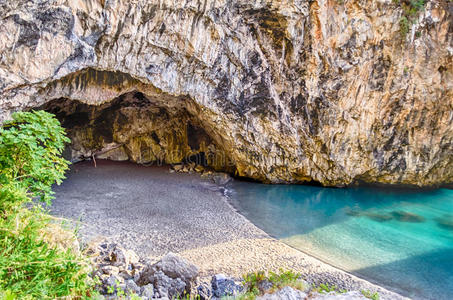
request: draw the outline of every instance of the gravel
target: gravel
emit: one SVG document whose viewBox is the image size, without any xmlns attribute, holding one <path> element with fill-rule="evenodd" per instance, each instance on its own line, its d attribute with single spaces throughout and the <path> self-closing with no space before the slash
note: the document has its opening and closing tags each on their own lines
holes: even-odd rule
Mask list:
<svg viewBox="0 0 453 300">
<path fill-rule="evenodd" d="M 90 162 L 84 162 L 73 165 L 64 184 L 55 188 L 56 196 L 51 208 L 53 215 L 70 219 L 79 224 L 81 238 L 86 243 L 104 239 L 135 251 L 140 256 L 156 259 L 171 251 L 180 255 L 199 267 L 201 280 L 210 280 L 213 274 L 222 273 L 239 279 L 245 273 L 259 270 L 268 271 L 277 271 L 281 268 L 294 270 L 302 274 L 309 283 L 326 283 L 333 284 L 342 289 L 378 291 L 382 299 L 408 299 L 335 268 L 270 237 L 234 210 L 223 195 L 223 188 L 210 180 L 200 178 L 199 174 L 171 173 L 167 166 L 146 167 L 124 162 L 97 161 L 97 168 Z"/>
</svg>

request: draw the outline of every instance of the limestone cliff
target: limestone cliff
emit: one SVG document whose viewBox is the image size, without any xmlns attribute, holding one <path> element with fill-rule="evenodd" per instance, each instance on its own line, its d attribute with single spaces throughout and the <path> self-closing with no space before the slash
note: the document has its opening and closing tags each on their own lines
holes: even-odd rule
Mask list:
<svg viewBox="0 0 453 300">
<path fill-rule="evenodd" d="M 198 151 L 212 151 L 215 156 L 222 152 L 238 175 L 269 182 L 292 182 L 315 180 L 327 185 L 343 185 L 357 180 L 386 183 L 428 185 L 453 182 L 453 2 L 445 0 L 430 1 L 415 15 L 413 24 L 402 23 L 401 1 L 383 0 L 282 0 L 187 0 L 183 1 L 155 0 L 0 0 L 0 120 L 8 117 L 12 111 L 41 107 L 57 112 L 69 127 L 73 139 L 72 156 L 79 157 L 97 154 L 113 158 L 145 162 L 153 160 L 158 152 L 169 158 L 169 152 L 178 150 L 175 160 Z"/>
</svg>

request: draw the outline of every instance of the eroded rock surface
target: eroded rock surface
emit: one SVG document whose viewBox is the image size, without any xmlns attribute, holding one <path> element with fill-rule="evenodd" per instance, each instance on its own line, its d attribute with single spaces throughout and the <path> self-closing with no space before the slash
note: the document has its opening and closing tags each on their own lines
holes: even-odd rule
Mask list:
<svg viewBox="0 0 453 300">
<path fill-rule="evenodd" d="M 139 144 L 151 149 L 158 147 L 152 134 L 156 130 L 168 137 L 173 130 L 180 133 L 175 143 L 158 144 L 164 154 L 179 146 L 184 156 L 193 151 L 180 142 L 188 135 L 181 130 L 192 124 L 204 130 L 218 150 L 225 151 L 238 175 L 270 182 L 293 182 L 315 180 L 327 185 L 343 185 L 357 180 L 385 183 L 427 185 L 453 182 L 453 34 L 452 1 L 429 1 L 406 37 L 400 34 L 401 9 L 391 0 L 248 1 L 244 0 L 227 1 L 87 0 L 12 1 L 0 0 L 0 120 L 9 117 L 11 112 L 41 106 L 52 101 L 77 101 L 90 105 L 116 105 L 128 94 L 141 95 L 148 102 L 145 113 L 134 112 L 133 120 L 126 114 L 127 125 L 115 118 L 110 126 L 131 126 L 132 134 L 111 139 L 91 138 L 89 142 L 100 141 L 96 146 L 72 148 L 77 156 L 108 152 L 109 147 L 118 147 L 112 158 L 147 161 L 153 158 L 142 154 Z M 162 122 L 164 114 L 146 114 L 154 109 L 164 110 L 171 118 Z M 86 134 L 95 127 L 77 131 Z M 75 123 L 85 120 L 76 116 Z"/>
</svg>

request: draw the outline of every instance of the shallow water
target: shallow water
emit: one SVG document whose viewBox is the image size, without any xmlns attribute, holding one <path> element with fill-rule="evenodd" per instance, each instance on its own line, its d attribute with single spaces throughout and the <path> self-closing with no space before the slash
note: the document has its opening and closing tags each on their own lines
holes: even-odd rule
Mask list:
<svg viewBox="0 0 453 300">
<path fill-rule="evenodd" d="M 290 245 L 333 265 L 410 297 L 418 299 L 453 299 L 453 190 L 447 189 L 426 190 L 410 189 L 392 189 L 369 187 L 339 189 L 310 186 L 284 185 L 267 185 L 244 182 L 234 182 L 231 186 L 230 196 L 233 206 L 251 221 L 266 232 Z"/>
</svg>

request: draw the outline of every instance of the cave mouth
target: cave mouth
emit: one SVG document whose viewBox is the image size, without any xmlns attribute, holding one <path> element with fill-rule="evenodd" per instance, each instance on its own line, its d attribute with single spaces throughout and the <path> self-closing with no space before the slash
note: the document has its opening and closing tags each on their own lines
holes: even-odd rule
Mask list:
<svg viewBox="0 0 453 300">
<path fill-rule="evenodd" d="M 234 173 L 235 166 L 219 140 L 214 128 L 206 125 L 200 117 L 187 109 L 187 100 L 179 97 L 173 97 L 170 101 L 167 96 L 164 101 L 157 96 L 149 96 L 137 91 L 133 91 L 122 95 L 108 102 L 97 105 L 90 105 L 77 100 L 62 98 L 52 100 L 39 108 L 54 114 L 64 127 L 71 142 L 66 149 L 64 155 L 66 159 L 75 162 L 96 158 L 117 161 L 129 161 L 146 165 L 185 164 L 197 165 L 217 171 Z"/>
</svg>

